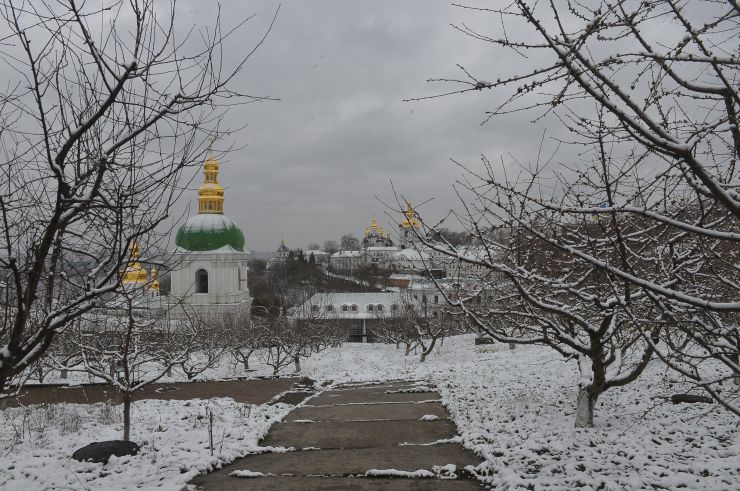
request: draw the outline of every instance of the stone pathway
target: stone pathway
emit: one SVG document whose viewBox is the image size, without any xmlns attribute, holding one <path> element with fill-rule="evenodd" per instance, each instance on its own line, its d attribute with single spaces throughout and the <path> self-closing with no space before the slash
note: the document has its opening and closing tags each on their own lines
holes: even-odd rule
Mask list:
<svg viewBox="0 0 740 491">
<path fill-rule="evenodd" d="M 446 410 L 440 403 L 438 394 L 418 383 L 407 381 L 374 385 L 343 385 L 319 394 L 288 415 L 284 422 L 275 424 L 261 445 L 277 447 L 292 447 L 297 450 L 284 453 L 266 453 L 247 456 L 217 471 L 198 477 L 191 482 L 200 490 L 332 490 L 354 490 L 377 489 L 392 490 L 421 489 L 450 490 L 481 489 L 475 480 L 470 479 L 464 468 L 468 465 L 476 465 L 481 461 L 455 443 L 434 442 L 448 440 L 456 435 L 456 429 Z M 371 469 L 413 472 L 423 469 L 428 477 L 415 479 L 378 472 L 383 477 L 369 477 Z M 263 474 L 263 477 L 236 477 L 229 474 L 235 471 L 249 471 Z"/>
</svg>

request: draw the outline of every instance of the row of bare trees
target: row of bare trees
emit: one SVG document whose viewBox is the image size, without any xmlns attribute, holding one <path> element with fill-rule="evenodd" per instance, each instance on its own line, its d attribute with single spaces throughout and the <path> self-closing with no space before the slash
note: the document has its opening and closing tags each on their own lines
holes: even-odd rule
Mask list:
<svg viewBox="0 0 740 491">
<path fill-rule="evenodd" d="M 20 377 L 35 377 L 40 370 L 63 372 L 65 377 L 74 372 L 85 374 L 92 380 L 109 384 L 118 394 L 123 405 L 124 439 L 129 440 L 132 400 L 136 392 L 177 370 L 191 381 L 211 369 L 216 369 L 231 361 L 248 371 L 250 358 L 255 352 L 261 362 L 271 367 L 274 375 L 293 364 L 297 373 L 301 370 L 300 360 L 331 346 L 336 346 L 346 339 L 346 334 L 332 324 L 317 318 L 296 324 L 281 311 L 252 319 L 247 309 L 221 315 L 198 315 L 179 308 L 177 317 L 166 310 L 143 310 L 137 307 L 137 301 L 141 299 L 141 292 L 131 291 L 127 295 L 118 296 L 115 307 L 97 308 L 79 317 L 59 335 L 45 355 Z"/>
<path fill-rule="evenodd" d="M 491 91 L 504 96 L 487 118 L 540 110 L 540 118 L 552 118 L 567 136 L 553 139 L 560 150 L 576 150 L 568 161 L 559 161 L 557 153 L 513 174 L 509 165 L 495 166 L 484 158 L 481 166 L 462 165 L 464 176 L 456 185 L 463 207 L 457 217 L 486 253 L 474 258 L 460 253 L 453 243 L 426 241 L 426 245 L 460 260 L 476 264 L 507 279 L 484 281 L 483 287 L 495 292 L 495 301 L 484 309 L 474 308 L 461 296 L 446 295 L 449 302 L 464 311 L 477 327 L 503 342 L 544 344 L 578 361 L 580 373 L 576 426 L 592 426 L 595 402 L 603 391 L 632 382 L 655 356 L 735 414 L 740 415 L 740 180 L 736 166 L 740 149 L 737 37 L 740 33 L 740 9 L 735 1 L 702 1 L 530 2 L 515 0 L 504 7 L 477 10 L 503 20 L 505 34 L 483 33 L 461 25 L 457 29 L 495 47 L 528 57 L 529 69 L 496 75 L 496 82 L 474 74 L 474 68 L 461 66 L 465 78 L 437 80 L 453 86 L 451 93 Z"/>
</svg>

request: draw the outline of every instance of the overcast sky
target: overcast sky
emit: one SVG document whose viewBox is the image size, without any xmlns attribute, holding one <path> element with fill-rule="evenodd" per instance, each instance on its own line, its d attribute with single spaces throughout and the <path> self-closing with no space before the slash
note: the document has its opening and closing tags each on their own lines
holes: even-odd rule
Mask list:
<svg viewBox="0 0 740 491">
<path fill-rule="evenodd" d="M 339 238 L 345 232 L 360 237 L 364 226 L 375 215 L 383 225 L 396 229 L 398 218 L 388 218 L 386 209 L 376 197 L 392 202 L 391 179 L 399 191 L 416 203 L 428 202 L 421 211 L 426 220 L 437 218 L 458 204 L 450 187 L 459 173 L 449 158 L 475 165 L 483 153 L 493 160 L 510 154 L 525 162 L 536 158 L 538 142 L 548 123 L 532 124 L 533 113 L 495 119 L 482 126 L 486 110 L 493 109 L 500 94 L 474 93 L 416 102 L 402 102 L 406 99 L 429 95 L 451 88 L 428 83 L 429 77 L 460 76 L 457 63 L 473 68 L 480 77 L 490 80 L 521 68 L 526 60 L 464 35 L 449 26 L 464 22 L 494 35 L 498 29 L 495 18 L 457 8 L 445 1 L 283 1 L 273 30 L 236 81 L 235 89 L 252 94 L 280 98 L 279 102 L 252 104 L 232 109 L 226 122 L 234 129 L 246 125 L 230 142 L 219 142 L 219 146 L 244 146 L 228 155 L 221 168 L 220 180 L 226 187 L 225 212 L 242 226 L 248 248 L 255 251 L 274 250 L 283 237 L 289 247 L 305 247 L 310 243 Z M 223 1 L 222 10 L 225 28 L 255 12 L 257 16 L 226 45 L 227 55 L 235 57 L 250 49 L 269 24 L 279 3 L 271 1 L 249 2 Z M 202 25 L 215 16 L 213 3 L 196 0 L 178 3 L 179 23 Z M 198 177 L 188 198 L 194 209 Z"/>
</svg>

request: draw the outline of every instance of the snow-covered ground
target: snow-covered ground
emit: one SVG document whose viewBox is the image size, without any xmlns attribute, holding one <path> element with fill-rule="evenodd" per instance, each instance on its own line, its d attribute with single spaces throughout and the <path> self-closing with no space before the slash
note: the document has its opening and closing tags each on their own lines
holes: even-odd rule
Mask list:
<svg viewBox="0 0 740 491">
<path fill-rule="evenodd" d="M 574 429 L 577 370 L 575 362 L 565 362 L 560 355 L 541 347 L 474 346 L 472 336 L 460 336 L 448 340 L 423 364 L 388 345 L 345 345 L 345 349 L 326 352 L 303 363 L 304 374 L 318 380 L 329 379 L 340 382 L 394 378 L 415 378 L 434 383 L 459 430 L 464 446 L 485 459 L 477 471 L 481 480 L 497 489 L 603 489 L 607 490 L 644 489 L 704 489 L 725 490 L 740 489 L 740 428 L 735 417 L 713 405 L 695 404 L 674 405 L 665 401 L 666 396 L 687 389 L 669 381 L 674 377 L 656 362 L 634 384 L 607 392 L 598 402 L 594 429 Z"/>
<path fill-rule="evenodd" d="M 684 389 L 671 382 L 663 367 L 656 362 L 635 384 L 606 393 L 597 405 L 595 429 L 573 428 L 577 373 L 575 364 L 544 348 L 473 346 L 473 336 L 461 336 L 446 340 L 423 364 L 390 345 L 345 344 L 342 348 L 330 349 L 303 362 L 303 374 L 322 382 L 370 381 L 388 379 L 417 379 L 436 385 L 460 432 L 463 444 L 485 461 L 476 471 L 481 480 L 499 489 L 740 489 L 740 447 L 737 418 L 711 405 L 672 405 L 661 398 Z M 254 450 L 260 437 L 289 411 L 291 406 L 249 406 L 225 398 L 206 401 L 141 401 L 135 403 L 131 439 L 144 444 L 140 456 L 114 459 L 107 465 L 75 462 L 70 453 L 88 442 L 120 438 L 120 409 L 106 405 L 61 405 L 0 411 L 0 438 L 1 446 L 0 489 L 116 489 L 147 488 L 178 489 L 199 471 Z M 207 409 L 214 411 L 214 458 L 208 448 Z M 218 378 L 241 373 L 227 362 L 206 376 Z M 254 359 L 256 375 L 269 372 Z"/>
<path fill-rule="evenodd" d="M 74 490 L 93 489 L 107 490 L 146 489 L 180 490 L 191 479 L 202 471 L 212 469 L 225 462 L 230 462 L 257 449 L 259 439 L 266 435 L 271 425 L 285 416 L 294 407 L 282 404 L 257 406 L 239 403 L 230 398 L 216 398 L 208 400 L 174 401 L 150 400 L 134 402 L 133 409 L 131 439 L 142 445 L 139 455 L 111 459 L 107 465 L 78 462 L 70 457 L 75 450 L 91 442 L 120 439 L 122 434 L 121 408 L 102 403 L 89 405 L 69 404 L 33 406 L 25 408 L 9 408 L 0 412 L 0 463 L 0 489 L 21 491 L 70 489 Z M 213 415 L 214 457 L 210 453 L 208 426 L 210 411 Z"/>
<path fill-rule="evenodd" d="M 304 373 L 310 377 L 344 382 L 385 378 L 414 378 L 428 381 L 436 385 L 462 437 L 463 445 L 483 458 L 485 462 L 476 470 L 481 480 L 497 489 L 708 489 L 725 490 L 740 489 L 740 427 L 735 417 L 713 405 L 667 403 L 664 397 L 687 389 L 669 381 L 674 377 L 656 362 L 632 385 L 607 392 L 598 402 L 594 429 L 574 429 L 577 371 L 576 362 L 565 362 L 560 355 L 541 347 L 474 346 L 472 335 L 448 339 L 423 365 L 390 346 L 376 345 L 345 345 L 345 349 L 325 353 L 304 362 Z"/>
</svg>

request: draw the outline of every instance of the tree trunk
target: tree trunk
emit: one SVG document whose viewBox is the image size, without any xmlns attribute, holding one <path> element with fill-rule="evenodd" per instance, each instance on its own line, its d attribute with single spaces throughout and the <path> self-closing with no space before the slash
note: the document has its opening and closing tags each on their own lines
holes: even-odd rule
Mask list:
<svg viewBox="0 0 740 491">
<path fill-rule="evenodd" d="M 420 359 L 420 363 L 421 363 L 425 362 L 427 355 L 429 355 L 432 351 L 436 343 L 436 338 L 432 338 L 431 342 L 428 348 L 425 348 L 422 344 L 422 351 Z"/>
<path fill-rule="evenodd" d="M 250 350 L 246 355 L 243 355 L 243 362 L 244 370 L 247 371 L 250 369 L 249 363 L 249 359 L 254 350 Z"/>
<path fill-rule="evenodd" d="M 301 370 L 300 360 L 300 356 L 294 356 L 294 359 L 295 373 L 299 373 Z"/>
<path fill-rule="evenodd" d="M 740 367 L 740 353 L 736 352 L 732 354 L 731 355 L 731 360 L 736 366 Z M 735 370 L 735 374 L 733 378 L 734 380 L 734 384 L 736 385 L 740 385 L 740 373 L 736 371 Z"/>
<path fill-rule="evenodd" d="M 123 421 L 124 431 L 123 440 L 130 441 L 131 409 L 131 393 L 127 391 L 123 391 Z"/>
<path fill-rule="evenodd" d="M 412 349 L 412 346 L 409 344 L 407 344 L 405 350 L 405 356 L 408 356 L 410 353 Z"/>
<path fill-rule="evenodd" d="M 575 428 L 588 428 L 593 427 L 594 414 L 594 410 L 598 395 L 592 393 L 591 389 L 587 387 L 588 388 L 579 388 L 577 400 Z"/>
</svg>

